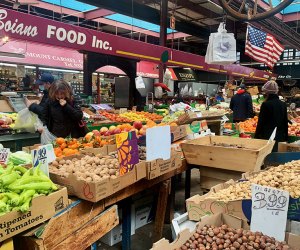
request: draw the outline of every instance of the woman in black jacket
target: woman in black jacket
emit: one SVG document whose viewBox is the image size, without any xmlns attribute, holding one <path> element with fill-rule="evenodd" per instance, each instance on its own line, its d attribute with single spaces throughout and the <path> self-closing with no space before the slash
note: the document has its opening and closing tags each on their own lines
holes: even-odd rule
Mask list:
<svg viewBox="0 0 300 250">
<path fill-rule="evenodd" d="M 278 142 L 283 142 L 288 140 L 288 121 L 287 108 L 285 103 L 279 100 L 278 91 L 278 84 L 274 81 L 268 81 L 262 88 L 262 92 L 267 96 L 266 100 L 262 103 L 261 107 L 257 126 L 255 136 L 255 138 L 260 139 L 264 139 L 268 140 L 275 128 L 277 128 L 275 137 L 276 143 L 273 149 L 273 153 L 278 151 Z"/>
<path fill-rule="evenodd" d="M 80 125 L 83 117 L 83 113 L 80 106 L 75 102 L 72 90 L 69 84 L 62 80 L 58 80 L 50 87 L 49 92 L 49 98 L 45 106 L 44 110 L 44 114 L 42 118 L 43 123 L 48 127 L 49 131 L 58 137 L 63 137 L 72 136 L 72 138 L 78 138 L 85 135 L 85 132 Z"/>
</svg>

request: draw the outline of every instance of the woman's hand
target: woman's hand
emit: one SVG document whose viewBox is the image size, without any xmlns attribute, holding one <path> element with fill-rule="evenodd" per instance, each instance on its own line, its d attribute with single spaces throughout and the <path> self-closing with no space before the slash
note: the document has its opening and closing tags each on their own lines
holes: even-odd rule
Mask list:
<svg viewBox="0 0 300 250">
<path fill-rule="evenodd" d="M 66 100 L 62 99 L 60 99 L 59 102 L 61 106 L 65 106 L 67 102 Z"/>
</svg>

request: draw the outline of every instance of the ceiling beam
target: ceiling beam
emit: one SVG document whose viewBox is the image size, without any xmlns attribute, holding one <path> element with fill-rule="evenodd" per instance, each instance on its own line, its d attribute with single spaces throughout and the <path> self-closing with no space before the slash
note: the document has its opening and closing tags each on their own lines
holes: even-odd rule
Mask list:
<svg viewBox="0 0 300 250">
<path fill-rule="evenodd" d="M 100 8 L 104 8 L 112 11 L 118 13 L 133 17 L 142 20 L 156 24 L 160 26 L 160 11 L 148 6 L 127 0 L 118 0 L 118 4 L 115 4 L 115 1 L 107 0 L 97 1 L 99 0 L 78 0 L 81 2 L 96 6 Z M 211 32 L 207 29 L 197 25 L 189 23 L 190 22 L 183 20 L 179 20 L 181 21 L 176 22 L 176 30 L 191 35 L 208 38 Z M 169 17 L 168 20 L 169 23 Z"/>
<path fill-rule="evenodd" d="M 84 18 L 88 20 L 94 20 L 94 19 L 102 17 L 108 15 L 114 14 L 115 13 L 109 10 L 103 9 L 95 9 L 97 10 L 93 10 L 86 12 L 84 12 Z"/>
</svg>

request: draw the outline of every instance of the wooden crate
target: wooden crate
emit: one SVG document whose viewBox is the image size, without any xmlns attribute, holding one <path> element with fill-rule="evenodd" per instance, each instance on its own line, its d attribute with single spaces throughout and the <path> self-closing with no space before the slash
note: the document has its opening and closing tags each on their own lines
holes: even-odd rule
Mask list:
<svg viewBox="0 0 300 250">
<path fill-rule="evenodd" d="M 73 213 L 72 219 L 66 216 L 63 220 L 63 224 L 59 224 L 60 221 L 56 221 L 57 225 L 51 224 L 53 228 L 49 228 L 46 233 L 43 237 L 28 237 L 24 236 L 16 238 L 15 241 L 17 248 L 15 249 L 30 250 L 34 249 L 37 250 L 84 250 L 114 228 L 119 222 L 117 207 L 116 204 L 110 208 L 102 213 L 96 215 L 95 212 L 101 211 L 101 205 L 94 209 L 96 211 L 90 210 L 90 214 Z M 76 217 L 81 223 L 79 228 L 76 226 L 79 225 L 78 221 L 75 221 Z M 66 223 L 70 224 L 67 228 L 63 225 Z M 61 238 L 63 233 L 67 238 Z M 74 228 L 71 227 L 72 223 L 74 224 Z M 91 220 L 86 221 L 87 217 Z M 67 235 L 64 231 L 67 229 Z M 86 201 L 85 204 L 89 204 Z M 64 220 L 68 219 L 69 221 Z M 57 241 L 59 238 L 59 242 Z"/>
<path fill-rule="evenodd" d="M 203 189 L 210 190 L 212 187 L 225 182 L 231 179 L 236 180 L 241 179 L 242 175 L 242 172 L 229 170 L 216 168 L 204 167 L 200 167 L 200 187 Z"/>
<path fill-rule="evenodd" d="M 265 157 L 271 152 L 275 142 L 269 143 L 265 140 L 236 138 L 223 136 L 208 136 L 186 142 L 181 144 L 184 155 L 188 163 L 197 165 L 243 172 L 260 170 Z M 221 144 L 219 143 L 242 146 L 242 148 L 236 148 L 220 146 L 213 146 L 214 143 Z"/>
</svg>

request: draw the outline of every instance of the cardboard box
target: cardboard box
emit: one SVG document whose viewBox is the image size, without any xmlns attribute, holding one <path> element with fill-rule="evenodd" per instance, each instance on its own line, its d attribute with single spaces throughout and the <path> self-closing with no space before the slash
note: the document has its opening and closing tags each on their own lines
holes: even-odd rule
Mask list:
<svg viewBox="0 0 300 250">
<path fill-rule="evenodd" d="M 240 218 L 230 215 L 223 213 L 219 213 L 214 215 L 202 217 L 198 224 L 200 228 L 204 227 L 207 224 L 217 226 L 221 226 L 222 224 L 226 224 L 230 227 L 237 229 L 242 228 L 249 231 L 249 226 L 246 221 Z M 162 239 L 157 242 L 153 244 L 152 250 L 171 250 L 178 249 L 194 234 L 196 230 L 191 232 L 187 229 L 186 229 L 180 233 L 176 239 L 176 240 L 170 243 L 167 239 Z M 300 243 L 300 236 L 289 233 L 286 233 L 286 237 L 285 241 L 295 250 L 299 249 Z"/>
<path fill-rule="evenodd" d="M 172 150 L 171 157 L 171 158 L 167 160 L 159 159 L 151 161 L 146 162 L 146 166 L 147 172 L 146 178 L 149 180 L 156 178 L 164 174 L 176 169 L 180 167 L 182 163 L 181 158 L 181 154 L 177 152 L 173 151 Z"/>
<path fill-rule="evenodd" d="M 300 145 L 296 144 L 283 142 L 279 142 L 278 147 L 278 152 L 300 152 Z"/>
<path fill-rule="evenodd" d="M 122 241 L 122 209 L 118 209 L 119 221 L 119 225 L 118 225 L 100 239 L 100 241 L 109 246 L 112 246 Z M 134 207 L 135 206 L 131 205 L 131 236 L 135 234 L 135 222 L 134 211 Z"/>
<path fill-rule="evenodd" d="M 187 125 L 181 125 L 179 126 L 173 126 L 169 127 L 171 128 L 171 141 L 174 142 L 179 140 L 182 139 L 187 136 L 187 130 L 186 126 L 189 126 Z"/>
<path fill-rule="evenodd" d="M 146 177 L 145 163 L 142 162 L 134 166 L 133 170 L 129 172 L 123 176 L 119 176 L 118 178 L 114 179 L 108 179 L 103 181 L 95 182 L 87 182 L 83 180 L 78 180 L 74 174 L 70 174 L 68 178 L 64 178 L 54 173 L 50 173 L 50 177 L 52 181 L 60 185 L 67 187 L 68 193 L 69 195 L 73 195 L 85 200 L 93 202 L 97 202 L 119 191 L 141 179 Z"/>
<path fill-rule="evenodd" d="M 202 196 L 196 195 L 186 200 L 186 206 L 189 217 L 190 220 L 199 221 L 201 217 L 205 215 L 209 215 L 221 212 L 227 213 L 250 221 L 252 212 L 252 200 L 248 199 L 238 200 L 226 202 L 210 198 L 209 198 L 212 193 L 216 193 L 223 189 L 227 188 L 231 185 L 235 184 L 234 180 L 229 180 L 228 182 L 217 185 L 211 188 L 210 192 Z M 298 221 L 300 221 L 300 198 L 295 199 L 291 197 L 289 198 L 288 219 Z M 246 175 L 242 175 L 245 177 Z"/>
<path fill-rule="evenodd" d="M 134 203 L 134 214 L 135 226 L 135 230 L 136 230 L 148 224 L 153 221 L 154 217 L 154 213 L 153 209 L 154 207 L 153 202 L 154 204 L 154 199 L 153 195 L 147 195 L 147 196 L 137 199 Z"/>
<path fill-rule="evenodd" d="M 230 215 L 222 213 L 220 213 L 213 215 L 209 216 L 205 216 L 201 218 L 198 224 L 199 227 L 203 227 L 207 224 L 209 225 L 220 226 L 223 224 L 227 224 L 229 227 L 249 229 L 247 222 L 237 217 Z M 151 250 L 170 250 L 179 249 L 192 235 L 196 230 L 195 230 L 191 232 L 187 229 L 186 229 L 180 233 L 176 239 L 176 240 L 171 243 L 169 243 L 169 241 L 165 239 L 161 239 L 161 240 L 153 244 L 153 246 Z"/>
<path fill-rule="evenodd" d="M 31 146 L 22 147 L 22 151 L 27 152 L 25 153 L 31 154 L 31 151 L 40 147 L 41 146 L 43 145 L 40 144 L 33 144 L 35 145 Z"/>
<path fill-rule="evenodd" d="M 15 211 L 10 212 L 0 217 L 0 242 L 1 242 L 20 233 L 33 227 L 47 220 L 57 213 L 60 210 L 64 208 L 68 205 L 68 199 L 67 190 L 64 186 L 57 191 L 46 196 L 38 196 L 32 200 L 32 204 L 30 210 L 26 213 L 22 213 Z"/>
<path fill-rule="evenodd" d="M 189 229 L 189 231 L 191 231 L 195 230 L 196 226 L 196 222 L 192 221 L 188 219 L 188 213 L 185 213 L 181 215 L 172 220 L 172 226 L 171 224 L 172 233 L 172 237 L 174 241 L 180 232 L 181 232 L 185 229 Z"/>
<path fill-rule="evenodd" d="M 275 142 L 270 143 L 266 140 L 236 138 L 225 136 L 207 136 L 186 142 L 181 144 L 185 157 L 188 163 L 203 166 L 215 168 L 219 168 L 237 171 L 239 172 L 256 171 L 260 170 L 265 157 L 272 151 Z M 240 147 L 231 147 L 217 146 L 222 145 L 237 145 Z"/>
</svg>

